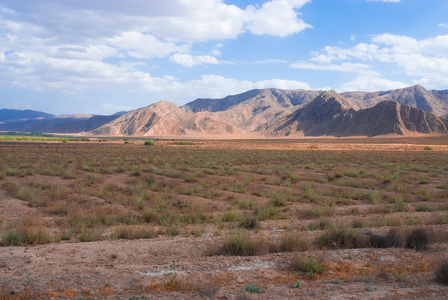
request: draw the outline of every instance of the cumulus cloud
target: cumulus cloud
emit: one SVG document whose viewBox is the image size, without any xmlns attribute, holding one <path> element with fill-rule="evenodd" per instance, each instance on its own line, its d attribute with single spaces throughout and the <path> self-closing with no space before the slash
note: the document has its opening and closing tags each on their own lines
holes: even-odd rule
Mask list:
<svg viewBox="0 0 448 300">
<path fill-rule="evenodd" d="M 221 54 L 223 45 L 220 41 L 227 39 L 234 39 L 243 33 L 278 36 L 282 37 L 296 33 L 310 27 L 301 20 L 298 10 L 310 0 L 275 0 L 267 1 L 260 7 L 249 6 L 245 8 L 227 4 L 222 0 L 131 0 L 124 2 L 120 0 L 44 0 L 40 1 L 28 0 L 3 0 L 0 7 L 0 86 L 4 87 L 70 93 L 103 88 L 122 90 L 135 90 L 163 92 L 165 87 L 182 89 L 188 85 L 192 85 L 194 81 L 188 83 L 179 81 L 169 74 L 153 76 L 148 71 L 158 67 L 156 59 L 165 58 L 170 61 L 184 66 L 191 67 L 206 64 L 220 64 L 216 56 Z M 196 47 L 194 56 L 191 51 L 198 44 L 216 40 L 215 48 Z M 233 85 L 255 87 L 255 82 L 240 82 Z M 208 82 L 205 77 L 200 80 L 202 89 Z M 287 81 L 276 82 L 289 86 Z M 202 48 L 207 53 L 198 53 Z"/>
<path fill-rule="evenodd" d="M 372 67 L 366 64 L 354 63 L 353 63 L 331 64 L 319 64 L 303 62 L 298 62 L 300 63 L 296 63 L 290 64 L 290 67 L 298 69 L 320 70 L 331 71 L 335 71 L 355 73 L 359 73 L 363 71 L 364 70 L 369 69 Z"/>
<path fill-rule="evenodd" d="M 247 90 L 277 87 L 283 89 L 310 89 L 310 86 L 306 83 L 293 80 L 274 79 L 259 81 L 238 80 L 232 78 L 228 78 L 218 75 L 203 75 L 200 79 L 196 79 L 185 82 L 180 85 L 183 92 L 190 96 L 191 100 L 199 97 L 204 98 L 208 97 L 213 98 L 220 98 L 231 94 L 235 94 L 247 91 Z M 179 91 L 172 91 L 177 93 Z"/>
<path fill-rule="evenodd" d="M 410 85 L 403 82 L 398 81 L 394 81 L 383 78 L 378 73 L 374 72 L 367 72 L 358 75 L 355 79 L 349 82 L 345 83 L 341 85 L 341 91 L 369 91 L 388 90 L 404 88 Z"/>
<path fill-rule="evenodd" d="M 219 64 L 219 61 L 214 57 L 209 55 L 199 56 L 195 56 L 187 54 L 182 54 L 176 53 L 169 58 L 169 60 L 175 63 L 188 67 L 192 67 L 197 65 L 206 64 Z"/>
<path fill-rule="evenodd" d="M 380 34 L 372 38 L 370 43 L 360 43 L 350 48 L 344 48 L 327 46 L 321 52 L 315 53 L 309 62 L 303 62 L 291 64 L 291 67 L 296 68 L 350 72 L 358 72 L 359 76 L 355 80 L 342 86 L 346 88 L 362 87 L 363 89 L 383 86 L 382 90 L 391 87 L 395 88 L 405 85 L 401 82 L 384 80 L 379 73 L 374 74 L 363 71 L 368 68 L 366 63 L 378 65 L 380 63 L 392 66 L 399 72 L 411 78 L 412 82 L 423 84 L 428 87 L 443 85 L 448 85 L 448 35 L 432 37 L 427 39 L 419 40 L 406 36 L 387 34 Z"/>
<path fill-rule="evenodd" d="M 311 0 L 274 0 L 263 4 L 261 8 L 257 9 L 253 6 L 249 6 L 247 10 L 247 19 L 248 21 L 246 27 L 252 33 L 258 35 L 266 34 L 279 36 L 283 37 L 295 33 L 299 32 L 311 27 L 311 25 L 307 24 L 302 20 L 297 18 L 298 13 L 295 11 Z"/>
</svg>

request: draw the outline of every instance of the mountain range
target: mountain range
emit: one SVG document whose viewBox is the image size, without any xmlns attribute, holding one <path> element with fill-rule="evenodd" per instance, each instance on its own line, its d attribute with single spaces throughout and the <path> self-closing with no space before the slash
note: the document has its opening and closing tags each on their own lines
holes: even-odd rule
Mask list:
<svg viewBox="0 0 448 300">
<path fill-rule="evenodd" d="M 292 90 L 268 89 L 253 90 L 219 99 L 197 99 L 181 107 L 167 101 L 163 101 L 125 113 L 120 113 L 110 116 L 54 116 L 35 113 L 34 117 L 29 110 L 24 118 L 17 111 L 9 113 L 5 110 L 0 110 L 0 130 L 33 131 L 60 133 L 74 133 L 83 132 L 87 135 L 110 136 L 189 136 L 193 137 L 245 135 L 254 137 L 279 136 L 374 136 L 391 134 L 404 135 L 414 132 L 425 133 L 448 133 L 448 91 L 427 90 L 418 84 L 407 88 L 375 92 L 347 92 L 339 94 L 334 91 Z"/>
</svg>

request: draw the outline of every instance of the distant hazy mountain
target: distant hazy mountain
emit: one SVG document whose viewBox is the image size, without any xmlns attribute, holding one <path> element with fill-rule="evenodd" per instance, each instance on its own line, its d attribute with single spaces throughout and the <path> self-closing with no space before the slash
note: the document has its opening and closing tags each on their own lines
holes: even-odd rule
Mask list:
<svg viewBox="0 0 448 300">
<path fill-rule="evenodd" d="M 25 111 L 1 109 L 0 112 L 0 131 L 16 131 L 54 133 L 77 133 L 85 131 L 89 131 L 99 127 L 119 117 L 120 113 L 115 114 L 111 116 L 99 116 L 84 114 L 66 115 L 56 116 L 42 112 L 26 110 Z"/>
<path fill-rule="evenodd" d="M 24 110 L 4 109 L 0 109 L 0 122 L 8 121 L 13 120 L 27 119 L 44 118 L 50 118 L 55 116 L 53 115 L 42 112 L 30 110 Z"/>
</svg>

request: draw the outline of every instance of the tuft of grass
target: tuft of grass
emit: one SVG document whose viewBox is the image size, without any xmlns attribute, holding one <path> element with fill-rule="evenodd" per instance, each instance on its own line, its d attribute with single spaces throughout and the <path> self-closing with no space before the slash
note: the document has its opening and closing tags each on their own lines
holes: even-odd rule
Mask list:
<svg viewBox="0 0 448 300">
<path fill-rule="evenodd" d="M 258 208 L 255 210 L 260 220 L 274 220 L 280 218 L 280 216 L 278 208 L 270 205 L 265 205 L 260 209 Z"/>
<path fill-rule="evenodd" d="M 235 233 L 230 235 L 229 235 L 225 241 L 222 249 L 224 254 L 232 255 L 237 256 L 251 256 L 260 254 L 265 252 L 265 247 L 263 239 L 253 237 L 249 237 L 245 231 L 240 230 Z"/>
<path fill-rule="evenodd" d="M 258 219 L 256 216 L 248 215 L 243 215 L 240 219 L 239 223 L 239 227 L 241 228 L 248 229 L 258 229 L 259 226 Z"/>
<path fill-rule="evenodd" d="M 431 205 L 420 205 L 416 207 L 416 211 L 421 212 L 433 212 L 437 210 L 435 206 Z"/>
<path fill-rule="evenodd" d="M 233 209 L 230 210 L 225 212 L 221 215 L 221 219 L 223 222 L 227 222 L 236 221 L 239 217 L 239 215 L 237 211 Z"/>
<path fill-rule="evenodd" d="M 85 228 L 83 229 L 82 229 L 79 239 L 82 242 L 90 242 L 102 240 L 102 228 Z"/>
<path fill-rule="evenodd" d="M 310 244 L 308 240 L 302 238 L 296 234 L 291 233 L 287 233 L 282 236 L 280 240 L 279 244 L 272 247 L 274 251 L 272 252 L 284 252 L 303 251 L 308 250 L 310 246 Z"/>
<path fill-rule="evenodd" d="M 172 226 L 174 227 L 171 227 L 167 228 L 165 234 L 170 237 L 173 237 L 179 235 L 180 232 L 178 227 Z"/>
<path fill-rule="evenodd" d="M 129 240 L 138 239 L 146 239 L 153 238 L 157 235 L 154 231 L 149 228 L 144 227 L 140 226 L 120 226 L 112 233 L 110 238 L 113 239 L 125 239 Z"/>
<path fill-rule="evenodd" d="M 41 227 L 39 228 L 22 227 L 16 230 L 11 230 L 4 233 L 0 242 L 0 245 L 5 246 L 15 246 L 36 245 L 50 243 L 52 240 L 51 236 L 47 233 L 45 229 Z"/>
</svg>

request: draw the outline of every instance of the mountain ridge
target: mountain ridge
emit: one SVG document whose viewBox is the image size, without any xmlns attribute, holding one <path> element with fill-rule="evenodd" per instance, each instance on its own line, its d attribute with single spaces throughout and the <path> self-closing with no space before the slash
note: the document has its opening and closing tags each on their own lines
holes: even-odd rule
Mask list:
<svg viewBox="0 0 448 300">
<path fill-rule="evenodd" d="M 87 131 L 86 135 L 139 136 L 218 136 L 252 134 L 260 137 L 296 135 L 300 133 L 306 136 L 350 136 L 354 135 L 373 136 L 387 134 L 403 135 L 414 131 L 422 133 L 447 132 L 447 121 L 443 116 L 448 115 L 448 90 L 436 90 L 428 91 L 418 84 L 407 88 L 387 91 L 369 92 L 352 91 L 339 94 L 335 91 L 282 90 L 277 88 L 253 90 L 219 99 L 209 99 L 199 98 L 180 107 L 168 101 L 161 101 L 126 113 L 109 116 L 92 116 L 84 115 L 53 116 L 48 118 L 24 119 L 0 122 L 0 130 L 38 131 L 57 133 L 71 133 Z"/>
</svg>

